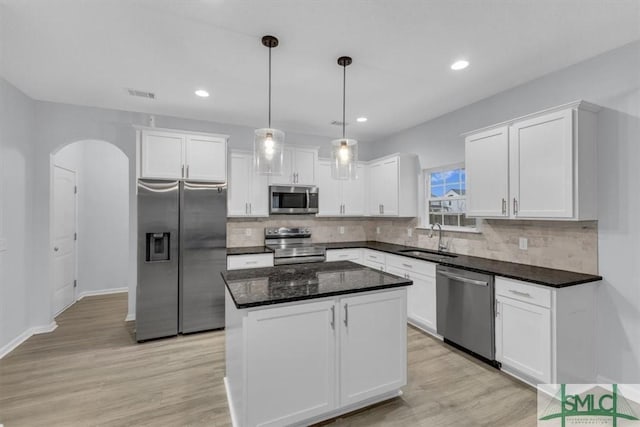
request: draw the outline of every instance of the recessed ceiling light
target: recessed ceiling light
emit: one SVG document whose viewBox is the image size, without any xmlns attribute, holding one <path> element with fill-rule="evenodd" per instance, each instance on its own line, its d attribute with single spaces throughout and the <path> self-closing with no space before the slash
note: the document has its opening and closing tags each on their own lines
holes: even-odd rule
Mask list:
<svg viewBox="0 0 640 427">
<path fill-rule="evenodd" d="M 362 123 L 367 121 L 368 119 L 365 117 L 358 117 L 357 119 L 357 123 L 358 122 Z"/>
<path fill-rule="evenodd" d="M 465 60 L 458 60 L 451 65 L 451 69 L 454 70 L 461 70 L 467 68 L 469 64 L 469 62 Z"/>
<path fill-rule="evenodd" d="M 200 89 L 195 91 L 195 95 L 196 95 L 200 97 L 205 97 L 205 98 L 210 96 L 209 92 L 205 91 L 207 90 Z"/>
</svg>

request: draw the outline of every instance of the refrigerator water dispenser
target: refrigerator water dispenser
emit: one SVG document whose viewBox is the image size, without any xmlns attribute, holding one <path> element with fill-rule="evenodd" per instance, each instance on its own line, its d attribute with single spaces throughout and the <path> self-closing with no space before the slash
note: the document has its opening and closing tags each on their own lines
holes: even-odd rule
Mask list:
<svg viewBox="0 0 640 427">
<path fill-rule="evenodd" d="M 146 262 L 155 262 L 170 261 L 170 235 L 169 231 L 164 233 L 146 233 Z"/>
</svg>

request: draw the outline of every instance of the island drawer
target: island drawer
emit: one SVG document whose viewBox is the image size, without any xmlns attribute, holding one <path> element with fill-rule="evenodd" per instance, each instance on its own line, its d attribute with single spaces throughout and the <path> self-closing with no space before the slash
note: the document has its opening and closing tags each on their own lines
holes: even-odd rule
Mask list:
<svg viewBox="0 0 640 427">
<path fill-rule="evenodd" d="M 550 289 L 539 286 L 501 277 L 496 277 L 495 282 L 495 293 L 498 295 L 547 308 L 551 308 L 551 291 Z"/>
<path fill-rule="evenodd" d="M 436 264 L 430 262 L 418 260 L 409 257 L 394 255 L 387 255 L 386 260 L 387 266 L 393 267 L 411 272 L 413 272 L 434 278 L 436 274 Z"/>
<path fill-rule="evenodd" d="M 358 248 L 353 249 L 335 249 L 326 251 L 326 262 L 339 261 L 352 261 L 359 262 L 362 257 L 362 249 Z"/>
<path fill-rule="evenodd" d="M 386 263 L 385 258 L 385 253 L 373 250 L 368 249 L 364 249 L 364 261 L 367 261 L 382 264 L 384 265 Z"/>
<path fill-rule="evenodd" d="M 269 253 L 265 254 L 255 254 L 237 255 L 233 255 L 227 256 L 227 270 L 247 269 L 251 268 L 272 267 L 273 265 L 273 254 Z"/>
</svg>

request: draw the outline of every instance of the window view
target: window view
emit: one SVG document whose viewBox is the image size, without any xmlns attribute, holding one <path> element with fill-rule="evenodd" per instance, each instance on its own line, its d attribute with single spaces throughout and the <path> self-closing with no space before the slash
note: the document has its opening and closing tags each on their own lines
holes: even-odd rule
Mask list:
<svg viewBox="0 0 640 427">
<path fill-rule="evenodd" d="M 466 176 L 464 166 L 459 166 L 446 169 L 432 170 L 425 173 L 426 181 L 427 221 L 429 225 L 436 223 L 449 227 L 459 227 L 476 228 L 476 219 L 466 219 Z"/>
</svg>

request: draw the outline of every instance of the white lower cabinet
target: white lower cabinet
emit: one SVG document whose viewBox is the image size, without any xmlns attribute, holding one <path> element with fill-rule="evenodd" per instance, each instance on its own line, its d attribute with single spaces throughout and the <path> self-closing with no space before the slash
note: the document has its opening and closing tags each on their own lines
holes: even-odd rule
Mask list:
<svg viewBox="0 0 640 427">
<path fill-rule="evenodd" d="M 341 327 L 340 334 L 340 402 L 343 407 L 399 388 L 406 384 L 406 347 L 406 315 L 405 290 L 398 291 L 384 292 L 361 296 L 347 297 L 340 300 Z"/>
<path fill-rule="evenodd" d="M 560 288 L 553 288 L 496 276 L 495 282 L 496 304 L 495 343 L 496 349 L 496 360 L 501 363 L 503 370 L 532 385 L 555 383 L 597 383 L 594 355 L 595 351 L 595 340 L 593 334 L 595 319 L 595 291 L 599 282 L 595 282 Z"/>
<path fill-rule="evenodd" d="M 247 426 L 279 426 L 291 424 L 335 409 L 336 353 L 336 334 L 331 325 L 335 302 L 331 300 L 249 312 L 247 320 L 247 377 L 249 381 L 247 391 Z"/>
<path fill-rule="evenodd" d="M 274 265 L 273 260 L 273 253 L 265 253 L 263 254 L 254 254 L 232 255 L 227 256 L 227 269 L 230 270 L 245 269 L 254 268 L 271 267 Z"/>
<path fill-rule="evenodd" d="M 542 383 L 551 383 L 551 316 L 550 309 L 504 297 L 497 295 L 496 328 L 496 360 L 502 363 L 504 367 L 514 369 Z"/>
<path fill-rule="evenodd" d="M 360 264 L 362 263 L 362 249 L 358 248 L 352 249 L 334 249 L 326 251 L 326 262 L 343 261 L 351 261 Z"/>
<path fill-rule="evenodd" d="M 302 425 L 320 421 L 394 396 L 407 381 L 406 291 L 405 287 L 345 296 L 244 309 L 237 309 L 226 289 L 226 374 L 225 381 L 234 425 L 247 426 L 267 426 Z"/>
</svg>

